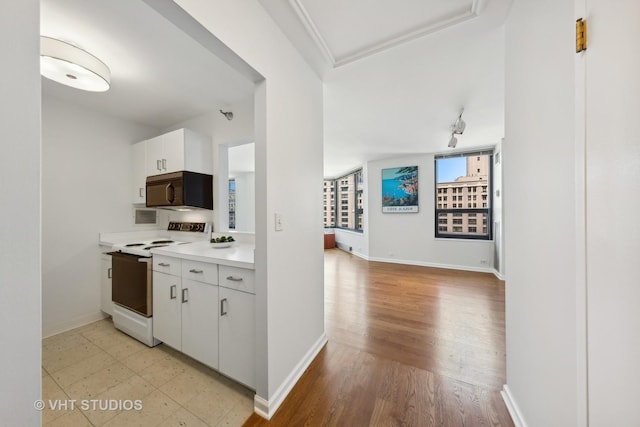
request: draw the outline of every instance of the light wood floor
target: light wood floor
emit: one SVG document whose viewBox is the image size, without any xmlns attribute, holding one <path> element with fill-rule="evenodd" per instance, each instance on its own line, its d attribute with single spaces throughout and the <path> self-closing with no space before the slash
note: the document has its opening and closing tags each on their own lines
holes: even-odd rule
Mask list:
<svg viewBox="0 0 640 427">
<path fill-rule="evenodd" d="M 365 261 L 337 249 L 325 250 L 325 318 L 328 343 L 303 375 L 269 423 L 253 413 L 244 426 L 256 426 L 514 426 L 498 391 L 505 382 L 505 345 L 504 284 L 490 274 L 457 271 Z"/>
</svg>

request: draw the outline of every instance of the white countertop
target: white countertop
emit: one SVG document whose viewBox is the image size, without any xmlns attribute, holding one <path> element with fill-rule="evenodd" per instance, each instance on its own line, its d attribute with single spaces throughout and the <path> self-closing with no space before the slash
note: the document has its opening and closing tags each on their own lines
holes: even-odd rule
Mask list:
<svg viewBox="0 0 640 427">
<path fill-rule="evenodd" d="M 168 238 L 168 233 L 164 230 L 157 230 L 149 229 L 151 230 L 146 230 L 122 232 L 99 233 L 99 245 L 104 246 L 111 246 L 122 243 L 131 243 L 137 240 Z"/>
<path fill-rule="evenodd" d="M 172 245 L 151 249 L 151 253 L 155 255 L 161 255 L 196 261 L 232 266 L 241 268 L 254 269 L 254 245 L 245 243 L 235 242 L 230 248 L 211 248 L 209 241 L 203 241 L 180 245 Z"/>
</svg>

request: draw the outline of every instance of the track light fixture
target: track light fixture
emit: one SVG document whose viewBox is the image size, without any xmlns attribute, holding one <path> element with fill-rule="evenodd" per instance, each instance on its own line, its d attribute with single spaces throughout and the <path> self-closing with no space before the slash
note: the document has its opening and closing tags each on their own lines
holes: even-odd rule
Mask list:
<svg viewBox="0 0 640 427">
<path fill-rule="evenodd" d="M 464 132 L 466 125 L 465 121 L 461 118 L 465 108 L 462 108 L 455 122 L 451 126 L 451 137 L 448 144 L 448 148 L 455 148 L 458 141 L 455 135 L 460 135 Z"/>
<path fill-rule="evenodd" d="M 462 108 L 457 119 L 453 125 L 452 126 L 452 130 L 454 134 L 461 134 L 464 132 L 466 125 L 465 121 L 462 119 L 462 115 L 464 111 L 464 108 Z"/>
<path fill-rule="evenodd" d="M 222 111 L 224 110 L 219 110 L 221 114 L 225 116 L 229 121 L 233 119 L 233 113 L 229 111 L 228 112 Z"/>
<path fill-rule="evenodd" d="M 449 141 L 448 146 L 450 148 L 455 148 L 457 144 L 457 139 L 454 135 L 454 133 L 452 133 L 451 138 Z"/>
</svg>

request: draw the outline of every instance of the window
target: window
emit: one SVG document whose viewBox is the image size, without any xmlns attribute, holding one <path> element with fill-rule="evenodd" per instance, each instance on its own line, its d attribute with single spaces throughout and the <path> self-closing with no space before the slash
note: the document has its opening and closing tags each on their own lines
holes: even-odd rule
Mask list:
<svg viewBox="0 0 640 427">
<path fill-rule="evenodd" d="M 235 205 L 236 207 L 236 184 L 235 179 L 228 179 L 228 212 L 229 224 L 228 226 L 229 230 L 234 230 L 236 226 Z"/>
<path fill-rule="evenodd" d="M 324 187 L 323 202 L 325 207 L 330 205 L 330 209 L 326 209 L 331 213 L 324 216 L 324 227 L 335 227 L 336 218 L 335 215 L 335 196 L 336 180 L 324 180 L 323 187 Z"/>
<path fill-rule="evenodd" d="M 355 231 L 362 231 L 363 227 L 363 189 L 362 170 L 358 170 L 336 179 L 326 179 L 324 182 L 325 193 L 324 198 L 325 205 L 331 205 L 331 215 L 324 218 L 324 227 L 336 227 L 354 230 Z M 334 212 L 337 208 L 340 205 L 340 214 L 338 219 Z"/>
<path fill-rule="evenodd" d="M 479 153 L 459 154 L 448 156 L 436 156 L 435 161 L 435 176 L 436 194 L 443 194 L 446 188 L 452 188 L 451 193 L 467 195 L 467 203 L 456 203 L 449 205 L 437 204 L 435 211 L 436 222 L 435 233 L 436 237 L 441 238 L 482 239 L 488 240 L 492 238 L 491 221 L 492 212 L 491 207 L 492 202 L 491 191 L 488 186 L 492 181 L 492 153 L 488 151 Z M 478 208 L 476 193 L 482 193 L 482 208 Z M 462 202 L 462 195 L 453 197 L 454 202 Z M 443 224 L 451 224 L 454 226 L 444 227 Z M 484 224 L 478 228 L 477 224 Z"/>
</svg>

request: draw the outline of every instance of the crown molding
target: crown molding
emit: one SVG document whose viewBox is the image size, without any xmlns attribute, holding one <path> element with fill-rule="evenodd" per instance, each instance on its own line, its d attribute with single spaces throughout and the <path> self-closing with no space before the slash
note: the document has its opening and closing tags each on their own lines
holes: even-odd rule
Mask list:
<svg viewBox="0 0 640 427">
<path fill-rule="evenodd" d="M 352 53 L 338 57 L 331 51 L 322 34 L 306 9 L 300 0 L 289 0 L 289 4 L 295 12 L 318 49 L 331 67 L 335 68 L 416 39 L 431 33 L 436 32 L 479 16 L 481 7 L 482 0 L 472 0 L 469 8 L 453 16 L 434 22 L 425 25 L 394 37 L 389 38 L 380 42 L 368 45 Z"/>
</svg>

